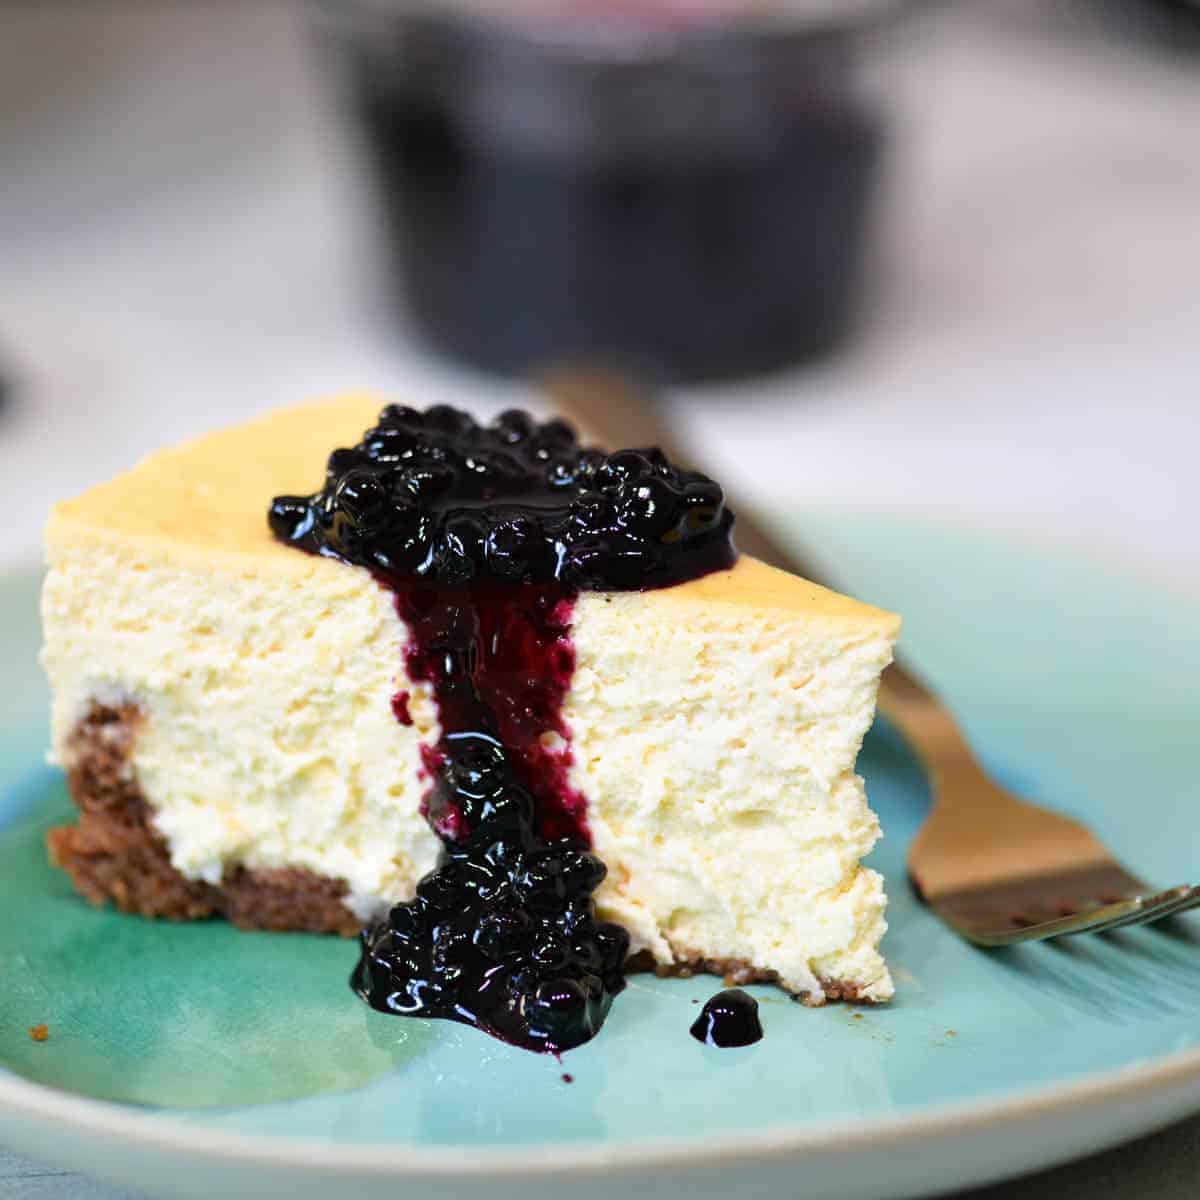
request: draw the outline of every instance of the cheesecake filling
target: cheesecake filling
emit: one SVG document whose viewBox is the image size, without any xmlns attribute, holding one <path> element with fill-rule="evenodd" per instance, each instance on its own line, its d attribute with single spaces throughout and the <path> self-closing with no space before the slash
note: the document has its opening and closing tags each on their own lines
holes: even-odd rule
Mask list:
<svg viewBox="0 0 1200 1200">
<path fill-rule="evenodd" d="M 576 662 L 570 636 L 571 612 L 580 591 L 636 591 L 683 582 L 732 565 L 731 518 L 718 485 L 700 474 L 676 469 L 656 449 L 609 454 L 579 446 L 572 430 L 558 420 L 538 425 L 526 413 L 508 412 L 487 428 L 445 405 L 423 413 L 390 405 L 357 446 L 331 454 L 324 488 L 310 497 L 277 497 L 268 515 L 274 536 L 298 549 L 369 569 L 391 594 L 409 636 L 404 658 L 409 680 L 432 689 L 441 737 L 421 750 L 429 785 L 421 809 L 443 847 L 436 868 L 417 883 L 416 896 L 366 928 L 351 986 L 380 1011 L 460 1020 L 528 1050 L 559 1052 L 594 1037 L 622 987 L 630 936 L 621 926 L 597 919 L 593 896 L 608 872 L 591 848 L 585 795 L 570 783 L 571 731 L 562 713 Z M 402 725 L 410 720 L 408 694 L 395 694 L 391 712 Z"/>
</svg>

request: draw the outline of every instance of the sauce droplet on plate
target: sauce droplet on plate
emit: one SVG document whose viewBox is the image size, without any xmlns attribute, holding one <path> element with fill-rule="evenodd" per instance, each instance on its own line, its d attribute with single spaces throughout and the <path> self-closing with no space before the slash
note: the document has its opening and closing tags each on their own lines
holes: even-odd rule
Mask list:
<svg viewBox="0 0 1200 1200">
<path fill-rule="evenodd" d="M 764 1036 L 759 1018 L 757 1001 L 742 989 L 730 989 L 719 993 L 708 1000 L 690 1030 L 693 1037 L 708 1045 L 723 1048 L 746 1046 L 758 1042 Z"/>
</svg>

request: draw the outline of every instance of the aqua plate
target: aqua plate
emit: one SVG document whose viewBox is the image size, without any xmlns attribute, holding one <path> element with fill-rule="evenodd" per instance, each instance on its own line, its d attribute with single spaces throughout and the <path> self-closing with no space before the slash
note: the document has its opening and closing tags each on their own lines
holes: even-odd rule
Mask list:
<svg viewBox="0 0 1200 1200">
<path fill-rule="evenodd" d="M 899 988 L 888 1008 L 809 1010 L 759 988 L 766 1040 L 742 1051 L 709 1050 L 687 1036 L 698 1002 L 717 989 L 716 981 L 633 978 L 600 1037 L 559 1062 L 509 1048 L 463 1027 L 386 1017 L 366 1010 L 345 987 L 355 948 L 344 940 L 238 933 L 220 924 L 161 925 L 86 907 L 44 860 L 43 831 L 68 810 L 60 775 L 43 765 L 46 693 L 36 666 L 35 577 L 0 581 L 0 660 L 6 665 L 0 747 L 0 1139 L 14 1149 L 162 1196 L 395 1197 L 399 1188 L 458 1200 L 557 1197 L 568 1184 L 574 1200 L 653 1189 L 660 1198 L 784 1197 L 884 1200 L 997 1179 L 1090 1152 L 1200 1109 L 1200 922 L 1188 918 L 1158 927 L 985 953 L 959 941 L 913 899 L 903 869 L 905 847 L 928 806 L 927 788 L 909 750 L 889 728 L 875 727 L 860 764 L 887 836 L 873 857 L 892 896 L 886 948 Z M 992 771 L 1013 788 L 1084 818 L 1146 878 L 1168 886 L 1195 879 L 1200 822 L 1196 801 L 1200 602 L 1131 573 L 990 535 L 880 518 L 809 515 L 802 533 L 853 591 L 906 614 L 905 649 L 942 687 Z M 28 1028 L 44 1022 L 50 1038 L 35 1043 Z"/>
</svg>

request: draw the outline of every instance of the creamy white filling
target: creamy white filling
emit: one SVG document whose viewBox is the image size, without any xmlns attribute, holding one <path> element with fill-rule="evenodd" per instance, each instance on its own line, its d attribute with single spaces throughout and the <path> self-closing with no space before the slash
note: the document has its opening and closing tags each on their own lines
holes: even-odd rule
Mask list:
<svg viewBox="0 0 1200 1200">
<path fill-rule="evenodd" d="M 693 956 L 740 961 L 775 971 L 792 992 L 821 995 L 819 980 L 854 982 L 869 999 L 886 999 L 893 987 L 877 948 L 885 929 L 882 878 L 858 865 L 878 839 L 879 829 L 853 765 L 873 714 L 877 678 L 891 656 L 890 637 L 849 623 L 719 607 L 676 614 L 674 620 L 647 621 L 635 595 L 581 597 L 574 632 L 577 668 L 565 715 L 573 733 L 574 783 L 590 798 L 589 819 L 596 849 L 610 869 L 598 899 L 602 911 L 630 929 L 637 945 L 665 963 Z"/>
<path fill-rule="evenodd" d="M 565 713 L 573 734 L 574 782 L 588 795 L 595 846 L 611 872 L 598 897 L 601 913 L 629 927 L 636 943 L 665 964 L 690 955 L 735 960 L 776 971 L 790 990 L 820 997 L 820 979 L 854 982 L 869 999 L 886 999 L 893 989 L 877 945 L 886 927 L 881 878 L 857 865 L 879 834 L 852 765 L 872 713 L 877 676 L 890 657 L 890 638 L 848 622 L 720 606 L 682 608 L 640 596 L 585 593 L 577 603 L 574 635 L 578 665 Z M 187 877 L 217 882 L 228 866 L 301 867 L 348 882 L 351 909 L 364 920 L 411 891 L 437 858 L 438 844 L 421 816 L 418 742 L 437 740 L 437 720 L 429 689 L 405 678 L 402 649 L 407 637 L 389 596 L 364 572 L 315 558 L 302 585 L 288 587 L 252 568 L 205 575 L 183 564 L 98 541 L 85 551 L 54 553 L 44 592 L 45 665 L 54 688 L 53 734 L 61 759 L 72 728 L 90 703 L 134 699 L 144 713 L 133 764 L 177 868 Z M 398 688 L 410 691 L 411 728 L 396 721 L 390 701 Z"/>
<path fill-rule="evenodd" d="M 54 688 L 53 743 L 62 756 L 74 725 L 92 700 L 131 697 L 143 711 L 133 763 L 177 869 L 190 878 L 218 882 L 227 866 L 238 862 L 254 868 L 300 867 L 347 881 L 355 908 L 364 912 L 411 894 L 415 879 L 432 867 L 439 847 L 419 811 L 418 741 L 437 739 L 437 721 L 427 686 L 410 684 L 402 671 L 405 634 L 390 597 L 368 574 L 317 558 L 304 588 L 288 588 L 248 571 L 236 578 L 203 578 L 167 563 L 137 562 L 102 549 L 54 563 L 44 589 L 45 665 Z M 391 698 L 400 687 L 410 690 L 411 727 L 402 726 L 391 713 Z"/>
</svg>

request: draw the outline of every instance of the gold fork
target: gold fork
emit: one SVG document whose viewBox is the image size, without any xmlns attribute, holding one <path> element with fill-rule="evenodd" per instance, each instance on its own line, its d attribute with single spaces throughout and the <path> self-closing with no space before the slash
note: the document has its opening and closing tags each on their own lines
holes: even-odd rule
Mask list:
<svg viewBox="0 0 1200 1200">
<path fill-rule="evenodd" d="M 912 671 L 897 661 L 883 674 L 878 707 L 912 745 L 927 774 L 932 797 L 931 811 L 908 851 L 908 871 L 918 893 L 940 918 L 973 943 L 996 946 L 1084 932 L 1099 932 L 1158 920 L 1200 906 L 1200 887 L 1182 886 L 1158 892 L 1125 869 L 1084 825 L 1018 798 L 993 780 L 980 765 L 950 711 Z M 687 461 L 651 395 L 632 386 L 627 376 L 599 367 L 570 365 L 546 372 L 540 379 L 554 406 L 598 442 L 612 446 L 659 446 L 675 461 Z M 820 583 L 819 576 L 733 502 L 738 550 Z"/>
</svg>

